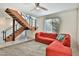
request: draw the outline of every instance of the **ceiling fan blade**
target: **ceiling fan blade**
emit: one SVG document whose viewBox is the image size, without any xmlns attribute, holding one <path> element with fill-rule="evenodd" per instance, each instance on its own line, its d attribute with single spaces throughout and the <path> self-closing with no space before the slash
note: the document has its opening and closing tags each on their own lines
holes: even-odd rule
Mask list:
<svg viewBox="0 0 79 59">
<path fill-rule="evenodd" d="M 36 8 L 36 7 L 32 9 L 29 11 L 34 11 Z"/>
<path fill-rule="evenodd" d="M 39 6 L 39 8 L 40 8 L 47 11 L 49 9 L 47 9 L 43 7 Z"/>
</svg>

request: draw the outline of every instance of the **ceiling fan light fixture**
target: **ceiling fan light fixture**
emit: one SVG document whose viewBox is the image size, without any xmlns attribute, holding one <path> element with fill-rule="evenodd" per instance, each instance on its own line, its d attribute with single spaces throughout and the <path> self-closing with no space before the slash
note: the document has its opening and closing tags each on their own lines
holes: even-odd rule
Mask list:
<svg viewBox="0 0 79 59">
<path fill-rule="evenodd" d="M 39 10 L 41 8 L 37 7 L 36 9 Z"/>
</svg>

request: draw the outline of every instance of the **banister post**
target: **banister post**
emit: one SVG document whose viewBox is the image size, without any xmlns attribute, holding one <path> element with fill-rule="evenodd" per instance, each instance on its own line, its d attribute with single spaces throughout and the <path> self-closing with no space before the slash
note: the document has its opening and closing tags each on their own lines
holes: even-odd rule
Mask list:
<svg viewBox="0 0 79 59">
<path fill-rule="evenodd" d="M 15 41 L 15 19 L 13 19 L 13 41 Z"/>
</svg>

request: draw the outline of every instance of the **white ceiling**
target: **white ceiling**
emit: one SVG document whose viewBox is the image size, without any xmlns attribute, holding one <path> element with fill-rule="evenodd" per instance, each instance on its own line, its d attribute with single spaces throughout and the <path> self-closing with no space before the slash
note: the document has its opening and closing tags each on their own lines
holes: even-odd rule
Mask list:
<svg viewBox="0 0 79 59">
<path fill-rule="evenodd" d="M 48 11 L 46 11 L 39 9 L 41 10 L 37 10 L 29 11 L 35 7 L 34 3 L 0 3 L 0 8 L 16 8 L 20 11 L 26 13 L 24 14 L 28 14 L 33 15 L 37 17 L 46 15 L 58 12 L 66 10 L 73 9 L 78 7 L 78 4 L 76 3 L 40 3 L 40 5 L 48 9 Z"/>
</svg>

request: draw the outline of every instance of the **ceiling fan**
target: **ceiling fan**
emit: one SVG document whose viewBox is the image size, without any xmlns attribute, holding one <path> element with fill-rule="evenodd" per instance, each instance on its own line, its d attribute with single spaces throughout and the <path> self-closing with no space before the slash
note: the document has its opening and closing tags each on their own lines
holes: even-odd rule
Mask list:
<svg viewBox="0 0 79 59">
<path fill-rule="evenodd" d="M 40 3 L 35 3 L 35 7 L 30 11 L 42 9 L 43 10 L 47 11 L 48 9 L 42 6 L 40 6 Z"/>
</svg>

